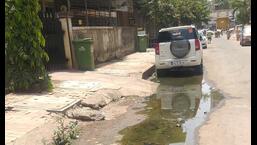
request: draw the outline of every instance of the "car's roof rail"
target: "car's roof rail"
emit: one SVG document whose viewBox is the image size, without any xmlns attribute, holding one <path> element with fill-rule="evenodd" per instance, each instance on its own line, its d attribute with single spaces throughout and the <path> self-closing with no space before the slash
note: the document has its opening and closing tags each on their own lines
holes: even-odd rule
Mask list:
<svg viewBox="0 0 257 145">
<path fill-rule="evenodd" d="M 164 28 L 160 29 L 159 32 L 162 32 L 174 30 L 186 28 L 195 28 L 195 26 L 193 25 L 187 25 L 183 26 L 178 26 L 174 27 Z"/>
</svg>

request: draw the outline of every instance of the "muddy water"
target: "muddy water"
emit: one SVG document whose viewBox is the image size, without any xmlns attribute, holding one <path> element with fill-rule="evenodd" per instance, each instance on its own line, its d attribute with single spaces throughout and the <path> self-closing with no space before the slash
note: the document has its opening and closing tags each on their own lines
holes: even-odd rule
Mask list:
<svg viewBox="0 0 257 145">
<path fill-rule="evenodd" d="M 146 98 L 145 102 L 146 106 L 143 111 L 139 112 L 138 113 L 147 115 L 147 119 L 138 124 L 129 127 L 124 129 L 120 132 L 123 136 L 119 143 L 123 145 L 196 145 L 195 135 L 196 129 L 202 124 L 203 124 L 207 116 L 211 109 L 215 107 L 223 97 L 218 91 L 211 87 L 204 81 L 202 76 L 194 76 L 196 77 L 178 78 L 167 78 L 159 79 L 160 85 L 157 90 L 156 95 L 151 96 Z"/>
</svg>

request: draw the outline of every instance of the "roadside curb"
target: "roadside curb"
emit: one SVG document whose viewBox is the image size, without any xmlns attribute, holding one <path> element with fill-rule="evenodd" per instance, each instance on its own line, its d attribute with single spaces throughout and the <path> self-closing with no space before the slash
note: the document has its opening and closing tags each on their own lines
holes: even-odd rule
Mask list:
<svg viewBox="0 0 257 145">
<path fill-rule="evenodd" d="M 144 72 L 143 71 L 142 78 L 142 79 L 146 80 L 148 78 L 154 73 L 155 69 L 155 65 L 154 65 L 149 68 Z"/>
</svg>

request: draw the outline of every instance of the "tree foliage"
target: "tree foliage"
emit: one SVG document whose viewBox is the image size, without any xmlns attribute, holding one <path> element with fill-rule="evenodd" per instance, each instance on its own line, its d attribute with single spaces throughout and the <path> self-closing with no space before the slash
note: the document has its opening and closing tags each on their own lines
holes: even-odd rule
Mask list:
<svg viewBox="0 0 257 145">
<path fill-rule="evenodd" d="M 155 23 L 157 27 L 167 27 L 172 26 L 183 25 L 194 24 L 199 25 L 203 22 L 208 23 L 210 11 L 208 5 L 207 0 L 137 0 L 136 3 L 142 14 L 146 16 L 150 19 L 150 22 L 154 22 Z"/>
<path fill-rule="evenodd" d="M 215 9 L 217 10 L 224 9 L 229 9 L 230 7 L 229 0 L 214 0 L 215 5 Z"/>
<path fill-rule="evenodd" d="M 5 0 L 5 59 L 6 71 L 5 82 L 7 88 L 14 91 L 23 90 L 33 89 L 36 87 L 43 89 L 46 89 L 52 86 L 48 75 L 45 68 L 45 64 L 49 59 L 47 54 L 43 48 L 45 44 L 45 40 L 41 33 L 42 25 L 41 21 L 37 13 L 40 11 L 40 6 L 38 0 Z"/>
<path fill-rule="evenodd" d="M 236 19 L 238 23 L 246 24 L 249 23 L 251 16 L 251 0 L 230 0 L 230 4 L 232 8 L 233 8 L 235 12 L 238 12 L 236 16 Z"/>
</svg>

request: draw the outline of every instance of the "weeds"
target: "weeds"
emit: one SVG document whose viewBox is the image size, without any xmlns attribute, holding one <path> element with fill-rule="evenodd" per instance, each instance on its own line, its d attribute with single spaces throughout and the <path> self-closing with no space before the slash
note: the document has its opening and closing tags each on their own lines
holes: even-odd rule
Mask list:
<svg viewBox="0 0 257 145">
<path fill-rule="evenodd" d="M 69 123 L 66 127 L 64 124 L 64 120 L 61 118 L 60 118 L 56 121 L 58 122 L 58 126 L 57 130 L 54 131 L 53 144 L 54 145 L 70 145 L 72 144 L 72 140 L 76 139 L 77 137 L 78 139 L 79 130 L 78 125 L 77 127 L 78 123 L 77 121 L 73 122 L 69 122 Z"/>
</svg>

